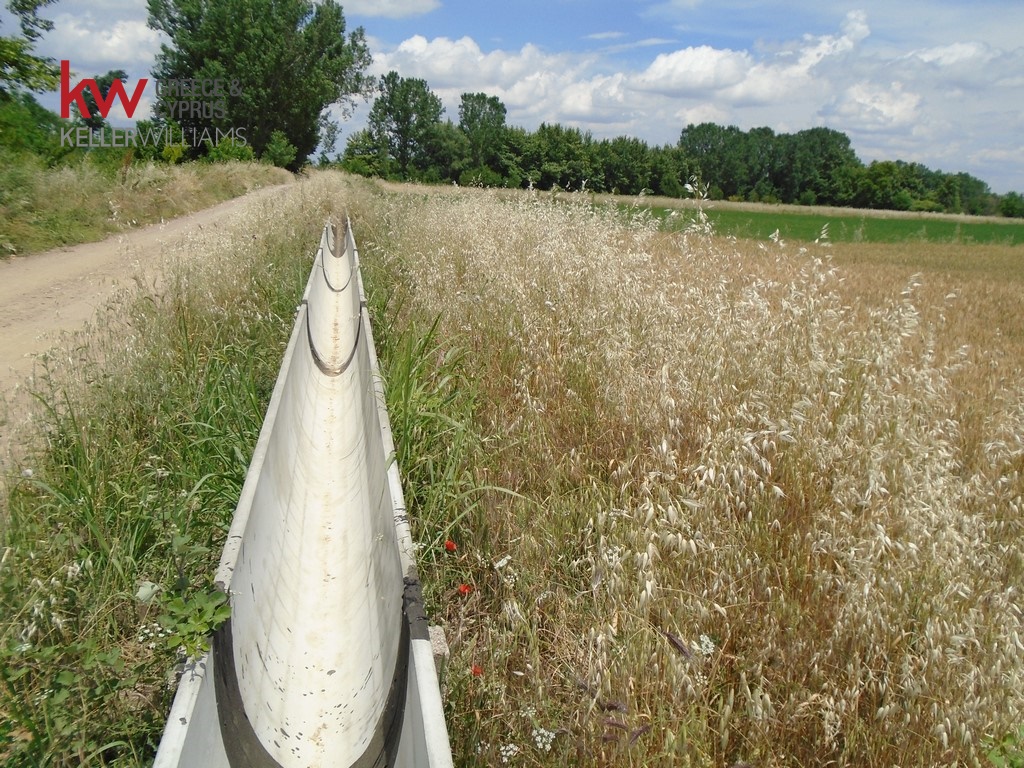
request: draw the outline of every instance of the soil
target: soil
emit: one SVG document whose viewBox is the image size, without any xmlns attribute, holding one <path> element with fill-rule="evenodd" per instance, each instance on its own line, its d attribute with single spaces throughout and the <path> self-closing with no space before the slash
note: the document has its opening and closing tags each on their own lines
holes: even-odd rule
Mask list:
<svg viewBox="0 0 1024 768">
<path fill-rule="evenodd" d="M 134 277 L 148 278 L 157 276 L 169 247 L 195 230 L 215 225 L 252 199 L 281 193 L 282 185 L 264 188 L 188 215 L 162 223 L 122 233 L 102 241 L 62 248 L 0 262 L 0 475 L 15 462 L 11 454 L 17 455 L 16 432 L 24 423 L 28 404 L 24 384 L 31 375 L 37 357 L 57 344 L 64 334 L 83 329 L 102 309 L 118 288 L 132 282 Z"/>
</svg>

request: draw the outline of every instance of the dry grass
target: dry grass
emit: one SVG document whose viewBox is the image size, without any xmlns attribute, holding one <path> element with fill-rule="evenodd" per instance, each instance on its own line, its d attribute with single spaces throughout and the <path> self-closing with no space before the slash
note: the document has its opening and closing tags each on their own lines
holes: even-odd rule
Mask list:
<svg viewBox="0 0 1024 768">
<path fill-rule="evenodd" d="M 695 210 L 699 208 L 741 212 L 807 215 L 811 214 L 835 217 L 861 217 L 877 219 L 893 219 L 929 221 L 980 222 L 1015 225 L 1015 220 L 1001 216 L 976 216 L 964 214 L 912 211 L 903 211 L 833 206 L 806 206 L 795 204 L 767 203 L 724 200 L 707 201 L 690 198 L 678 198 L 648 195 L 638 196 L 615 195 L 602 193 L 591 196 L 597 201 L 630 204 L 639 203 L 645 206 L 684 210 Z"/>
<path fill-rule="evenodd" d="M 944 765 L 985 763 L 983 743 L 1020 725 L 1024 711 L 1024 643 L 1021 610 L 1024 471 L 1024 393 L 1021 388 L 1020 266 L 1011 279 L 919 268 L 920 250 L 903 266 L 882 266 L 852 250 L 741 243 L 713 237 L 696 225 L 684 235 L 663 234 L 643 213 L 551 203 L 548 197 L 450 194 L 390 194 L 362 223 L 362 257 L 385 271 L 406 318 L 439 319 L 440 340 L 463 350 L 477 386 L 476 420 L 487 458 L 473 468 L 479 482 L 502 485 L 522 496 L 488 495 L 484 513 L 458 532 L 460 549 L 432 573 L 436 614 L 448 625 L 453 654 L 448 681 L 453 742 L 460 764 L 591 765 Z"/>
<path fill-rule="evenodd" d="M 113 233 L 157 222 L 207 207 L 257 188 L 289 182 L 293 177 L 285 170 L 258 163 L 195 163 L 168 165 L 150 162 L 125 165 L 114 171 L 84 159 L 75 165 L 47 169 L 35 158 L 20 158 L 0 168 L 0 258 L 28 254 L 59 246 L 99 240 Z"/>
<path fill-rule="evenodd" d="M 33 479 L 16 479 L 19 527 L 7 529 L 2 560 L 6 696 L 0 702 L 0 755 L 13 765 L 78 764 L 90 753 L 111 764 L 145 764 L 165 715 L 162 682 L 174 650 L 151 650 L 133 595 L 142 579 L 176 590 L 184 572 L 195 590 L 209 578 L 308 263 L 309 241 L 327 214 L 350 210 L 375 305 L 399 324 L 439 322 L 416 367 L 437 365 L 414 382 L 437 401 L 472 410 L 472 430 L 439 416 L 436 427 L 410 418 L 402 467 L 410 477 L 452 477 L 453 494 L 415 488 L 409 503 L 449 501 L 448 520 L 418 521 L 422 574 L 435 619 L 446 625 L 453 654 L 446 678 L 449 725 L 458 765 L 885 766 L 986 764 L 983 745 L 1024 722 L 1024 629 L 1019 605 L 1024 571 L 1024 410 L 1020 267 L 1011 252 L 956 252 L 925 245 L 810 247 L 735 242 L 693 228 L 684 235 L 661 233 L 647 216 L 542 196 L 410 190 L 370 193 L 368 185 L 320 175 L 289 190 L 286 200 L 241 215 L 229 232 L 209 229 L 181 247 L 204 258 L 185 259 L 173 282 L 126 306 L 126 326 L 99 328 L 87 360 L 78 349 L 51 360 L 51 423 Z M 377 315 L 378 345 L 399 347 Z M 471 492 L 472 482 L 518 492 Z M 449 535 L 459 544 L 454 553 L 437 544 Z"/>
</svg>

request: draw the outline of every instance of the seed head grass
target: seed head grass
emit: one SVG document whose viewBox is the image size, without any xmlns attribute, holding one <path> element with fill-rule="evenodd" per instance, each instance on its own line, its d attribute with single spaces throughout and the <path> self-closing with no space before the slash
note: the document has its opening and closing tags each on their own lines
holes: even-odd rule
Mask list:
<svg viewBox="0 0 1024 768">
<path fill-rule="evenodd" d="M 927 244 L 901 244 L 907 258 L 886 263 L 826 244 L 754 243 L 716 236 L 698 211 L 684 230 L 667 233 L 645 209 L 599 205 L 580 196 L 397 187 L 317 173 L 223 228 L 208 228 L 180 246 L 181 261 L 162 280 L 121 298 L 106 321 L 50 358 L 36 385 L 41 407 L 27 463 L 9 479 L 0 584 L 3 602 L 0 755 L 8 765 L 137 765 L 150 760 L 171 698 L 167 674 L 221 606 L 210 582 L 323 220 L 346 209 L 354 222 L 429 613 L 446 631 L 452 652 L 444 678 L 446 713 L 457 765 L 986 765 L 992 745 L 1015 738 L 1024 720 L 1024 629 L 1021 625 L 1024 396 L 1021 386 L 1020 281 L 976 270 L 968 278 L 927 259 Z M 998 269 L 1020 270 L 1000 255 Z"/>
<path fill-rule="evenodd" d="M 959 286 L 956 276 L 838 268 L 827 242 L 805 247 L 715 237 L 700 216 L 682 233 L 665 233 L 643 209 L 621 210 L 569 195 L 413 194 L 392 190 L 376 204 L 380 220 L 362 236 L 363 264 L 374 264 L 370 289 L 403 297 L 392 324 L 431 324 L 437 347 L 458 349 L 472 395 L 475 482 L 497 488 L 475 498 L 477 528 L 460 519 L 457 557 L 435 557 L 433 611 L 447 626 L 453 655 L 447 681 L 453 745 L 465 764 L 730 765 L 984 765 L 987 745 L 1019 727 L 1024 711 L 1024 629 L 1020 612 L 1024 422 L 1020 346 L 972 319 L 990 293 L 1020 299 L 1019 288 L 987 282 Z M 459 583 L 477 585 L 470 596 L 455 596 Z"/>
<path fill-rule="evenodd" d="M 40 158 L 0 153 L 0 258 L 26 254 L 60 246 L 99 240 L 111 234 L 179 216 L 214 204 L 260 187 L 286 183 L 292 175 L 281 169 L 259 163 L 193 163 L 174 165 L 150 162 L 120 164 L 117 170 L 100 162 L 87 159 L 57 168 L 47 168 Z"/>
</svg>

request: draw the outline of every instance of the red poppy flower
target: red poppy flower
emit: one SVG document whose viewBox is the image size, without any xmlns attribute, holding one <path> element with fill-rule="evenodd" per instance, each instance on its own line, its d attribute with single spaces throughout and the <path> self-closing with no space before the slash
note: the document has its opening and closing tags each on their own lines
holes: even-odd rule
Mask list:
<svg viewBox="0 0 1024 768">
<path fill-rule="evenodd" d="M 458 549 L 456 544 L 452 539 L 447 539 L 444 545 L 446 552 L 454 552 Z"/>
<path fill-rule="evenodd" d="M 459 595 L 465 596 L 469 595 L 473 589 L 472 585 L 466 584 L 460 584 L 458 588 Z"/>
<path fill-rule="evenodd" d="M 471 669 L 472 675 L 478 677 L 483 675 L 483 668 L 478 665 L 474 664 Z"/>
</svg>

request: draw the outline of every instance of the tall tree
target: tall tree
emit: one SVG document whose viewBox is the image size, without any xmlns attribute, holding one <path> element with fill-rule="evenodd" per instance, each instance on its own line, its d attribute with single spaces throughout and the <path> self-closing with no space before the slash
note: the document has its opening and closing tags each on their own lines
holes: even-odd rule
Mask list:
<svg viewBox="0 0 1024 768">
<path fill-rule="evenodd" d="M 728 197 L 740 194 L 742 186 L 749 175 L 743 144 L 744 135 L 737 126 L 724 127 L 711 123 L 704 123 L 697 125 L 690 124 L 682 130 L 678 145 L 685 155 L 696 167 L 701 181 L 707 185 L 713 197 Z"/>
<path fill-rule="evenodd" d="M 1024 218 L 1024 196 L 1017 192 L 1011 191 L 1002 197 L 999 203 L 999 212 L 1003 217 Z"/>
<path fill-rule="evenodd" d="M 429 89 L 425 80 L 416 78 L 402 78 L 394 70 L 382 77 L 380 85 L 380 93 L 374 102 L 368 118 L 368 129 L 374 142 L 389 158 L 402 178 L 411 178 L 430 164 L 430 154 L 444 108 L 440 99 Z"/>
<path fill-rule="evenodd" d="M 621 136 L 609 141 L 602 141 L 595 145 L 595 165 L 601 166 L 595 169 L 602 178 L 599 190 L 595 183 L 595 191 L 607 191 L 628 195 L 640 194 L 643 190 L 651 188 L 652 158 L 650 150 L 644 140 Z"/>
<path fill-rule="evenodd" d="M 773 184 L 780 164 L 779 157 L 780 144 L 771 128 L 765 127 L 748 130 L 743 143 L 744 163 L 747 175 L 742 184 L 741 194 L 749 200 L 769 202 L 778 199 L 778 194 Z"/>
<path fill-rule="evenodd" d="M 592 150 L 594 145 L 593 137 L 589 132 L 585 133 L 574 127 L 567 128 L 557 123 L 550 124 L 542 123 L 532 137 L 527 156 L 531 164 L 531 170 L 539 173 L 535 180 L 543 190 L 557 186 L 564 190 L 581 191 L 588 182 L 593 184 L 594 179 Z"/>
<path fill-rule="evenodd" d="M 990 215 L 996 213 L 998 204 L 997 198 L 992 193 L 987 183 L 965 172 L 959 172 L 955 177 L 963 207 L 963 211 L 972 215 Z"/>
<path fill-rule="evenodd" d="M 515 188 L 523 187 L 535 180 L 530 176 L 530 170 L 527 166 L 527 158 L 532 139 L 526 129 L 516 126 L 506 127 L 503 135 L 498 159 L 499 167 L 498 172 L 503 176 L 508 187 Z"/>
<path fill-rule="evenodd" d="M 6 7 L 19 21 L 21 34 L 13 36 L 0 36 L 0 98 L 9 96 L 12 91 L 22 87 L 30 91 L 43 91 L 55 88 L 59 81 L 59 70 L 52 59 L 37 56 L 32 53 L 34 44 L 44 32 L 52 29 L 52 22 L 38 16 L 38 10 L 56 0 L 9 0 Z"/>
<path fill-rule="evenodd" d="M 336 103 L 349 115 L 357 99 L 371 94 L 374 80 L 365 73 L 372 59 L 361 27 L 348 34 L 341 6 L 332 0 L 148 0 L 150 26 L 169 37 L 157 58 L 154 74 L 159 81 L 186 80 L 219 80 L 224 88 L 219 96 L 202 97 L 210 103 L 223 99 L 223 110 L 203 109 L 174 116 L 184 128 L 228 130 L 246 128 L 245 138 L 260 155 L 276 130 L 281 131 L 297 151 L 293 167 L 301 164 L 317 146 L 326 123 L 325 108 Z"/>
<path fill-rule="evenodd" d="M 496 97 L 481 93 L 462 93 L 459 109 L 459 127 L 469 140 L 471 165 L 476 168 L 487 167 L 497 170 L 497 161 L 500 152 L 502 138 L 505 130 L 506 106 Z"/>
<path fill-rule="evenodd" d="M 428 141 L 428 146 L 423 167 L 419 169 L 418 175 L 422 180 L 430 183 L 451 181 L 459 182 L 469 163 L 470 150 L 469 141 L 465 134 L 449 120 L 436 122 Z M 487 181 L 492 181 L 489 176 Z"/>
<path fill-rule="evenodd" d="M 40 105 L 31 94 L 25 92 L 13 93 L 10 98 L 0 98 L 0 153 L 5 149 L 20 151 L 28 151 L 52 159 L 64 153 L 60 145 L 59 132 L 64 123 L 55 113 Z"/>
<path fill-rule="evenodd" d="M 342 157 L 342 167 L 349 172 L 367 176 L 380 176 L 385 174 L 388 159 L 371 135 L 369 129 L 362 129 L 354 132 L 349 136 Z"/>
<path fill-rule="evenodd" d="M 863 165 L 857 157 L 846 134 L 826 127 L 815 127 L 786 136 L 782 148 L 782 158 L 777 186 L 782 193 L 782 201 L 826 205 L 849 205 L 855 200 L 857 180 L 863 169 Z"/>
<path fill-rule="evenodd" d="M 655 194 L 673 197 L 683 197 L 687 194 L 685 186 L 689 181 L 693 172 L 690 167 L 683 151 L 676 146 L 667 145 L 660 147 L 656 147 L 651 150 L 651 169 L 652 188 Z"/>
</svg>

